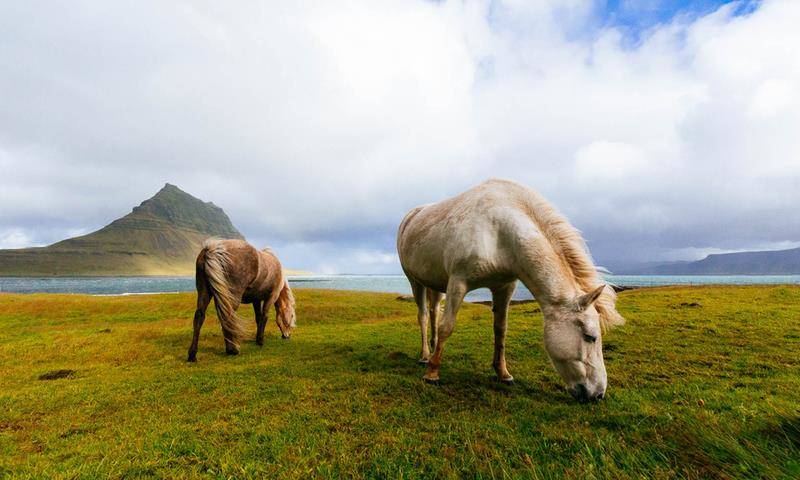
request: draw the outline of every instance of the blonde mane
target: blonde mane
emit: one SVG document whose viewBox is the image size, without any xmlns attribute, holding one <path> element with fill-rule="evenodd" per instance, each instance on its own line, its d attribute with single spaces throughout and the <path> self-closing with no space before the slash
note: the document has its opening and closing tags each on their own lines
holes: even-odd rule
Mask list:
<svg viewBox="0 0 800 480">
<path fill-rule="evenodd" d="M 570 224 L 568 220 L 549 203 L 535 191 L 527 189 L 530 194 L 528 209 L 530 215 L 552 247 L 556 254 L 560 256 L 566 269 L 584 294 L 592 291 L 605 283 L 599 278 L 598 271 L 588 251 L 585 241 L 578 230 Z M 602 330 L 607 330 L 614 326 L 623 324 L 625 320 L 617 311 L 615 306 L 616 294 L 610 285 L 606 285 L 604 291 L 594 304 L 599 314 Z"/>
</svg>

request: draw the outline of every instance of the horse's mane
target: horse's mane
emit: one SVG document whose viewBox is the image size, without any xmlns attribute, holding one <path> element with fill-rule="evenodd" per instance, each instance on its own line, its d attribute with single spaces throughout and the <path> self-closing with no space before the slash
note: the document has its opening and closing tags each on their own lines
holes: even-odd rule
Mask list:
<svg viewBox="0 0 800 480">
<path fill-rule="evenodd" d="M 578 230 L 554 207 L 540 195 L 531 189 L 527 189 L 530 193 L 528 206 L 531 216 L 556 253 L 561 257 L 568 271 L 583 292 L 587 293 L 592 291 L 604 283 L 599 277 L 598 271 L 588 251 L 585 241 Z M 594 304 L 599 314 L 601 327 L 605 330 L 625 322 L 624 318 L 618 313 L 615 306 L 616 294 L 611 286 L 607 285 L 603 292 Z"/>
</svg>

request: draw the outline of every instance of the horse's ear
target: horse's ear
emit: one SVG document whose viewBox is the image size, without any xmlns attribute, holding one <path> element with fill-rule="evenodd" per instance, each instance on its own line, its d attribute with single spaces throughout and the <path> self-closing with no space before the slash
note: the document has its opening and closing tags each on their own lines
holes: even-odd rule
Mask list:
<svg viewBox="0 0 800 480">
<path fill-rule="evenodd" d="M 594 303 L 604 291 L 606 285 L 601 285 L 591 292 L 580 296 L 577 299 L 577 304 L 578 308 L 582 311 L 586 309 Z"/>
</svg>

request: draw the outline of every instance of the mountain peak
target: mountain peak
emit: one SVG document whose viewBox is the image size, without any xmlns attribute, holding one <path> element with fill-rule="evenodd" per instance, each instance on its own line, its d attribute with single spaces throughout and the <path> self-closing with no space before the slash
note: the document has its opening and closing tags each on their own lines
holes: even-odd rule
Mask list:
<svg viewBox="0 0 800 480">
<path fill-rule="evenodd" d="M 153 196 L 157 196 L 163 192 L 175 191 L 179 191 L 183 193 L 185 193 L 180 188 L 175 185 L 168 183 L 163 184 L 165 185 Z"/>
<path fill-rule="evenodd" d="M 0 250 L 0 275 L 159 275 L 192 274 L 195 270 L 195 260 L 204 240 L 210 237 L 243 238 L 223 210 L 212 203 L 203 201 L 185 192 L 174 185 L 167 183 L 155 195 L 141 203 L 128 214 L 114 221 L 97 231 L 78 237 L 63 240 L 47 247 L 15 250 Z"/>
<path fill-rule="evenodd" d="M 172 184 L 166 183 L 155 195 L 134 208 L 130 214 L 114 222 L 114 224 L 121 222 L 140 221 L 148 218 L 161 220 L 177 227 L 190 229 L 204 234 L 226 238 L 243 238 L 222 209 L 210 202 L 205 202 L 189 194 Z"/>
<path fill-rule="evenodd" d="M 207 203 L 187 193 L 175 185 L 166 182 L 163 187 L 151 197 L 143 202 L 140 206 L 151 201 L 172 202 L 179 201 L 190 202 L 195 201 L 205 203 Z"/>
</svg>

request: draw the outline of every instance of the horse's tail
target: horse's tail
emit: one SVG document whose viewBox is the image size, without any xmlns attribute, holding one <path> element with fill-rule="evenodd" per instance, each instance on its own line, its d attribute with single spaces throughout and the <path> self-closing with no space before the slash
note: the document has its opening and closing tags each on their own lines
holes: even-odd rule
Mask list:
<svg viewBox="0 0 800 480">
<path fill-rule="evenodd" d="M 205 253 L 204 269 L 214 300 L 216 312 L 223 329 L 229 333 L 231 346 L 238 350 L 240 341 L 246 336 L 243 320 L 237 315 L 235 307 L 240 301 L 231 293 L 226 274 L 230 261 L 230 255 L 221 241 L 217 239 L 207 239 L 202 246 Z"/>
</svg>

